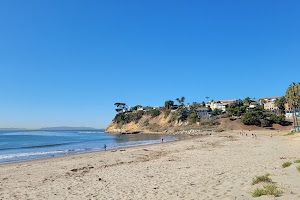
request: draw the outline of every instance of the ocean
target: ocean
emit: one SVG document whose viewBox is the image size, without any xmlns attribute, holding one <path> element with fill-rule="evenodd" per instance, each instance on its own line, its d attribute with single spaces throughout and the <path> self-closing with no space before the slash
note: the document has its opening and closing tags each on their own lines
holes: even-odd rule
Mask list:
<svg viewBox="0 0 300 200">
<path fill-rule="evenodd" d="M 79 131 L 74 130 L 70 131 L 62 130 L 49 131 L 45 130 L 0 130 L 0 163 L 6 163 L 19 161 L 36 159 L 56 156 L 60 156 L 87 152 L 100 151 L 104 151 L 104 145 L 107 145 L 107 150 L 117 148 L 149 144 L 160 143 L 162 138 L 166 141 L 171 141 L 178 140 L 180 136 L 170 135 L 148 134 L 116 135 L 104 133 L 104 130 L 77 130 Z"/>
</svg>

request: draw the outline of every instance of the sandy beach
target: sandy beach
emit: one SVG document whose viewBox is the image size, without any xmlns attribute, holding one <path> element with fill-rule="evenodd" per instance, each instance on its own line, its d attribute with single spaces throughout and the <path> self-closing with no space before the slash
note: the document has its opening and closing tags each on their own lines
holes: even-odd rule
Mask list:
<svg viewBox="0 0 300 200">
<path fill-rule="evenodd" d="M 251 132 L 246 136 L 242 136 L 237 132 L 215 133 L 210 136 L 202 136 L 173 142 L 113 150 L 58 157 L 14 163 L 0 165 L 0 199 L 117 199 L 256 199 L 300 199 L 300 173 L 295 169 L 300 163 L 293 163 L 290 167 L 282 168 L 282 163 L 300 159 L 300 136 L 284 136 L 274 133 L 272 138 L 266 133 L 256 131 L 257 139 L 251 138 Z M 251 185 L 253 177 L 270 172 L 270 178 L 285 192 L 278 197 L 264 196 L 253 198 L 250 192 L 263 184 Z"/>
</svg>

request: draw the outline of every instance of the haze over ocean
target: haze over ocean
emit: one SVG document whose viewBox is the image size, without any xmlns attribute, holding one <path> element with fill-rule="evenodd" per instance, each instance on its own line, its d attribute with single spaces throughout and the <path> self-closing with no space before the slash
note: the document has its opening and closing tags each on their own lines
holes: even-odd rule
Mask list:
<svg viewBox="0 0 300 200">
<path fill-rule="evenodd" d="M 114 102 L 124 102 L 132 106 L 139 104 L 146 106 L 163 105 L 164 101 L 182 96 L 186 96 L 186 102 L 202 102 L 207 95 L 213 99 L 224 99 L 252 97 L 282 96 L 290 83 L 299 81 L 298 75 L 300 60 L 300 22 L 299 1 L 206 1 L 117 1 L 0 1 L 0 74 L 0 127 L 35 128 L 57 126 L 85 126 L 99 128 L 105 128 L 115 115 Z"/>
</svg>

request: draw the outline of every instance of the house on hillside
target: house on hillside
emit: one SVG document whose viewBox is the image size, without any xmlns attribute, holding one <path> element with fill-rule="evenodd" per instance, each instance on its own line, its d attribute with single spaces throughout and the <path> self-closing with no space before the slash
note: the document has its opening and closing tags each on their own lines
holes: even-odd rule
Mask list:
<svg viewBox="0 0 300 200">
<path fill-rule="evenodd" d="M 197 114 L 198 118 L 211 118 L 212 116 L 213 115 L 209 112 L 209 108 L 205 107 L 199 107 L 201 108 L 197 108 Z"/>
<path fill-rule="evenodd" d="M 145 107 L 141 107 L 137 108 L 137 111 L 147 111 L 153 108 L 151 107 L 147 106 Z"/>
<path fill-rule="evenodd" d="M 286 103 L 285 106 L 285 114 L 286 118 L 292 118 L 293 116 L 293 108 L 288 105 L 290 104 Z M 300 115 L 300 111 L 297 109 L 298 110 L 294 110 L 296 111 L 296 115 Z"/>
<path fill-rule="evenodd" d="M 125 108 L 121 111 L 124 113 L 132 112 L 133 110 L 133 108 L 132 107 L 129 107 Z"/>
<path fill-rule="evenodd" d="M 237 101 L 237 99 L 232 99 L 230 100 L 223 100 L 211 101 L 210 100 L 209 105 L 212 110 L 216 109 L 220 109 L 225 112 L 227 107 L 229 106 L 229 104 L 238 102 Z"/>
<path fill-rule="evenodd" d="M 280 99 L 282 97 L 265 97 L 263 98 L 259 98 L 259 101 L 260 105 L 264 105 L 264 109 L 270 111 L 274 111 L 278 110 L 278 107 L 275 106 L 275 103 L 276 99 Z"/>
<path fill-rule="evenodd" d="M 153 106 L 153 110 L 154 109 L 160 110 L 158 109 L 163 109 L 165 107 L 157 106 Z"/>
<path fill-rule="evenodd" d="M 247 109 L 248 110 L 252 110 L 258 106 L 259 104 L 260 103 L 256 101 L 252 101 Z"/>
</svg>

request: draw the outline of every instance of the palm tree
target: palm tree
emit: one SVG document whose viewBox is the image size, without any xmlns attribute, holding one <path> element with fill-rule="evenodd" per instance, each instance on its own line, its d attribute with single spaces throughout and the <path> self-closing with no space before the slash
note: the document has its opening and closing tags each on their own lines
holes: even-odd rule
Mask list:
<svg viewBox="0 0 300 200">
<path fill-rule="evenodd" d="M 180 99 L 178 98 L 176 98 L 176 101 L 180 104 L 184 103 L 185 99 L 185 97 L 181 97 Z"/>
<path fill-rule="evenodd" d="M 280 98 L 275 100 L 275 105 L 278 109 L 277 111 L 279 112 L 276 112 L 282 115 L 285 113 L 285 105 L 286 101 L 285 96 L 283 96 Z"/>
<path fill-rule="evenodd" d="M 286 91 L 286 95 L 285 96 L 288 103 L 291 108 L 292 108 L 293 112 L 293 117 L 294 127 L 297 132 L 299 132 L 298 126 L 298 122 L 296 113 L 296 109 L 299 108 L 298 104 L 299 106 L 300 89 L 300 85 L 299 83 L 297 84 L 293 82 L 288 88 Z M 297 125 L 297 130 L 296 128 Z"/>
<path fill-rule="evenodd" d="M 300 97 L 300 83 L 299 81 L 297 85 L 296 83 L 295 91 L 296 95 L 295 102 L 295 117 L 298 128 L 298 132 L 300 131 L 299 128 L 299 126 L 297 118 L 297 109 L 299 112 Z"/>
</svg>

